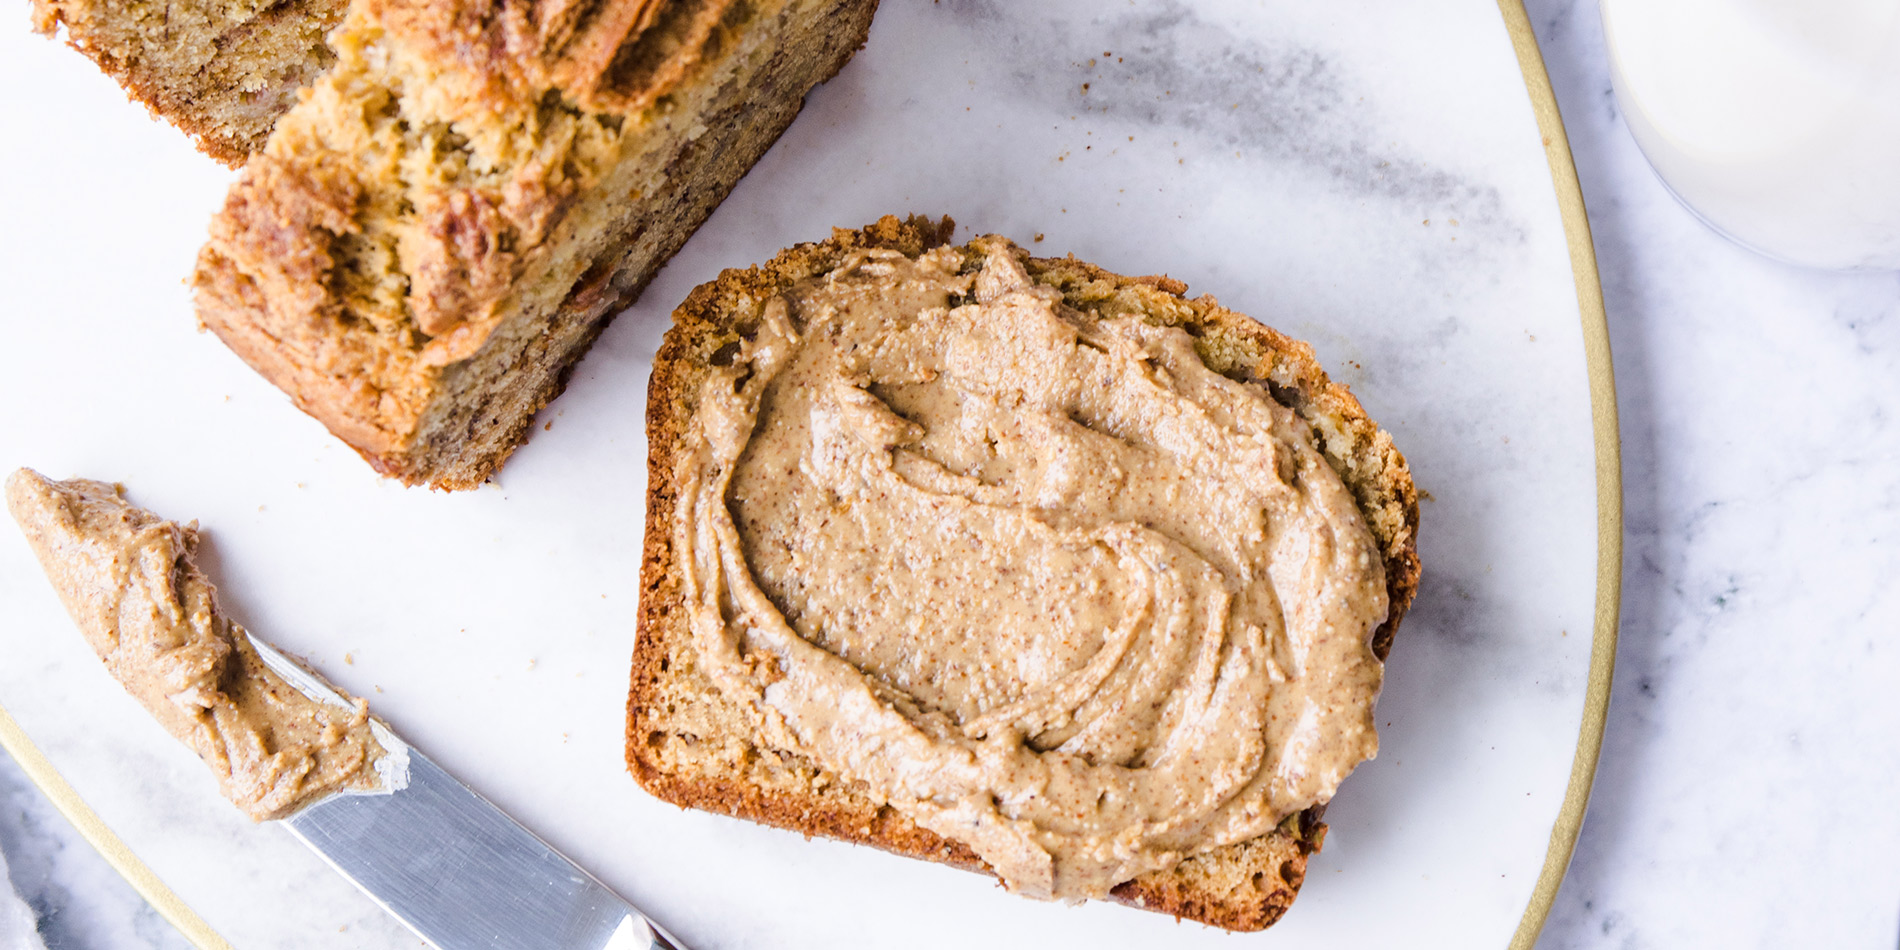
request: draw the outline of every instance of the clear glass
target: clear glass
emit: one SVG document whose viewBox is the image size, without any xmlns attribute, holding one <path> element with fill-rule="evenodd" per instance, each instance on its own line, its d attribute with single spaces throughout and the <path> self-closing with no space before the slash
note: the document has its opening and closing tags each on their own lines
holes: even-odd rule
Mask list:
<svg viewBox="0 0 1900 950">
<path fill-rule="evenodd" d="M 1704 222 L 1742 245 L 1790 263 L 1829 269 L 1900 270 L 1900 0 L 1600 0 L 1617 102 L 1636 141 L 1671 191 Z"/>
</svg>

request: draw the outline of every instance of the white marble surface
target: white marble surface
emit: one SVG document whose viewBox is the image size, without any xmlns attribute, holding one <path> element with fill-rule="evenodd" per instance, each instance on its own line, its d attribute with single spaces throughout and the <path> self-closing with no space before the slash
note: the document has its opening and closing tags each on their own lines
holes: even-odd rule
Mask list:
<svg viewBox="0 0 1900 950">
<path fill-rule="evenodd" d="M 1893 946 L 1900 919 L 1900 864 L 1889 792 L 1896 776 L 1895 652 L 1883 639 L 1897 618 L 1894 540 L 1900 520 L 1895 431 L 1900 285 L 1893 277 L 1843 278 L 1794 272 L 1756 259 L 1701 231 L 1654 183 L 1613 116 L 1590 5 L 1532 4 L 1592 205 L 1616 343 L 1624 431 L 1630 543 L 1622 664 L 1598 793 L 1577 861 L 1545 936 L 1545 947 Z M 171 947 L 181 945 L 19 779 L 10 762 L 0 762 L 0 844 L 14 857 L 13 878 L 45 918 L 49 947 Z M 1176 274 L 1261 313 L 1288 303 L 1242 273 Z M 780 243 L 776 235 L 729 228 L 708 260 L 752 257 Z M 639 357 L 635 314 L 615 328 L 625 343 L 589 358 L 593 379 Z M 716 840 L 781 850 L 776 838 L 689 816 L 684 822 Z M 1087 246 L 1087 227 L 1045 227 L 1055 248 L 1117 253 Z M 267 392 L 241 391 L 236 414 L 268 416 L 283 408 Z M 1467 264 L 1441 252 L 1414 256 L 1427 275 Z M 158 129 L 117 147 L 175 149 Z M 839 847 L 794 844 L 835 870 Z M 270 503 L 293 510 L 295 494 L 272 482 Z M 579 437 L 617 427 L 567 417 Z M 1008 207 L 983 209 L 996 229 L 1011 229 Z M 314 432 L 309 443 L 319 460 L 333 456 Z M 247 598 L 251 616 L 282 614 Z M 869 873 L 911 871 L 876 860 Z M 178 271 L 177 260 L 135 265 Z M 1354 379 L 1362 394 L 1378 382 Z M 57 206 L 38 196 L 41 214 Z"/>
<path fill-rule="evenodd" d="M 0 843 L 14 890 L 37 919 L 37 928 L 47 950 L 188 950 L 191 945 L 153 910 L 60 815 L 10 758 L 0 753 Z M 40 950 L 28 943 L 23 947 L 6 943 L 4 930 L 0 930 L 0 950 Z"/>
<path fill-rule="evenodd" d="M 38 913 L 9 887 L 0 887 L 0 946 L 9 950 L 44 950 L 44 943 L 39 934 Z M 11 880 L 10 870 L 5 859 L 5 849 L 0 847 L 0 880 Z"/>
<path fill-rule="evenodd" d="M 1591 217 L 1608 304 L 1622 417 L 1627 545 L 1621 646 L 1609 726 L 1588 823 L 1543 945 L 1566 948 L 1805 947 L 1892 949 L 1900 939 L 1900 695 L 1900 347 L 1900 275 L 1840 275 L 1799 270 L 1762 259 L 1708 232 L 1666 194 L 1621 125 L 1610 90 L 1594 3 L 1538 0 L 1529 5 L 1569 131 Z"/>
</svg>

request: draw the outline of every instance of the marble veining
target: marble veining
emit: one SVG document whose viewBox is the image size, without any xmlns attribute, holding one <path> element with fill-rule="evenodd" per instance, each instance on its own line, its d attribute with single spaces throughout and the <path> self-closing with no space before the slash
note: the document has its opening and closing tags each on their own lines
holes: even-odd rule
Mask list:
<svg viewBox="0 0 1900 950">
<path fill-rule="evenodd" d="M 36 920 L 44 950 L 187 950 L 191 945 L 136 893 L 42 796 L 11 758 L 0 754 L 0 850 L 5 859 L 1 864 L 14 889 Z M 0 950 L 43 950 L 29 943 L 21 947 L 5 942 L 7 930 L 0 925 Z M 13 895 L 0 893 L 0 902 Z"/>
<path fill-rule="evenodd" d="M 1167 133 L 1188 141 L 1187 153 L 1198 158 L 1222 154 L 1224 148 L 1289 169 L 1303 169 L 1345 196 L 1399 202 L 1444 220 L 1459 219 L 1476 234 L 1488 228 L 1521 238 L 1522 223 L 1508 219 L 1497 185 L 1433 165 L 1381 136 L 1356 108 L 1376 86 L 1322 49 L 1281 36 L 1245 36 L 1181 0 L 1144 4 L 1133 10 L 1091 9 L 1078 18 L 1074 10 L 1008 10 L 991 0 L 956 0 L 934 6 L 935 26 L 977 34 L 983 70 L 1006 78 L 997 91 L 1042 103 L 1056 103 L 1073 113 L 1069 120 L 1121 124 L 1145 134 Z M 1463 248 L 1438 244 L 1440 252 L 1470 251 L 1482 245 L 1468 240 Z"/>
<path fill-rule="evenodd" d="M 1211 143 L 1262 152 L 1325 175 L 1344 193 L 1398 199 L 1478 221 L 1500 214 L 1502 200 L 1496 186 L 1436 168 L 1398 149 L 1395 142 L 1381 142 L 1366 122 L 1354 115 L 1350 103 L 1369 91 L 1363 79 L 1339 75 L 1341 67 L 1321 50 L 1297 44 L 1241 38 L 1199 16 L 1188 3 L 1168 2 L 1151 11 L 1101 19 L 1106 44 L 1113 44 L 1115 56 L 1097 58 L 1087 49 L 1069 53 L 1084 62 L 1085 86 L 1065 85 L 1062 98 L 1074 109 L 1161 129 L 1179 129 Z M 1042 72 L 1016 74 L 1026 88 L 1042 87 L 1060 76 Z"/>
<path fill-rule="evenodd" d="M 1891 805 L 1900 768 L 1900 587 L 1900 322 L 1900 275 L 1816 273 L 1763 260 L 1704 229 L 1668 195 L 1624 129 L 1612 95 L 1594 2 L 1531 2 L 1530 6 L 1566 121 L 1591 215 L 1608 303 L 1622 416 L 1627 551 L 1620 662 L 1603 757 L 1583 838 L 1541 945 L 1550 948 L 1819 947 L 1888 950 L 1900 943 L 1900 821 Z"/>
</svg>

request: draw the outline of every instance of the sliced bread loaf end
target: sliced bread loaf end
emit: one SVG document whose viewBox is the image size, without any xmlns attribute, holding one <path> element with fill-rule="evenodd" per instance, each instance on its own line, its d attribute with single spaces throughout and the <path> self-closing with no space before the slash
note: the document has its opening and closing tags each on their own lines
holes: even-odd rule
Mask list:
<svg viewBox="0 0 1900 950">
<path fill-rule="evenodd" d="M 324 36 L 343 19 L 347 0 L 286 0 L 265 4 L 236 0 L 33 0 L 34 28 L 50 37 L 63 25 L 68 42 L 119 83 L 131 97 L 188 134 L 203 152 L 228 165 L 238 166 L 263 147 L 277 119 L 295 104 L 298 91 L 316 80 L 334 59 Z"/>
<path fill-rule="evenodd" d="M 266 148 L 249 160 L 213 222 L 193 280 L 201 323 L 386 475 L 449 490 L 478 486 L 527 435 L 532 415 L 563 387 L 568 371 L 596 336 L 696 229 L 798 113 L 807 90 L 835 73 L 865 39 L 875 0 L 608 0 L 594 5 L 511 0 L 361 0 L 330 38 L 338 62 L 278 124 Z"/>
</svg>

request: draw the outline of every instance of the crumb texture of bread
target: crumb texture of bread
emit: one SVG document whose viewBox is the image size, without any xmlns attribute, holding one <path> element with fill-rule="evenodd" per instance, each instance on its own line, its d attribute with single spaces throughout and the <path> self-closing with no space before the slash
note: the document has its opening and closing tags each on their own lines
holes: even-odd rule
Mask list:
<svg viewBox="0 0 1900 950">
<path fill-rule="evenodd" d="M 335 59 L 324 38 L 344 17 L 346 0 L 32 0 L 33 25 L 41 33 L 54 36 L 63 25 L 68 42 L 121 84 L 131 97 L 191 136 L 202 151 L 228 165 L 238 166 L 264 145 L 277 119 L 296 103 L 298 91 L 314 82 Z"/>
<path fill-rule="evenodd" d="M 279 122 L 266 147 L 248 161 L 213 222 L 192 281 L 201 322 L 387 476 L 449 490 L 478 486 L 526 436 L 533 413 L 556 395 L 585 348 L 695 230 L 798 113 L 807 90 L 834 74 L 864 41 L 876 0 L 607 0 L 591 4 L 540 0 L 359 0 L 330 38 L 337 62 Z"/>
<path fill-rule="evenodd" d="M 655 358 L 648 405 L 649 488 L 638 635 L 632 665 L 627 726 L 627 765 L 640 784 L 662 800 L 982 872 L 990 870 L 968 847 L 926 830 L 796 751 L 776 747 L 756 733 L 751 713 L 723 695 L 702 670 L 685 610 L 682 568 L 675 561 L 672 522 L 679 495 L 675 454 L 693 417 L 701 380 L 734 353 L 766 300 L 796 282 L 827 273 L 853 254 L 869 248 L 893 249 L 912 257 L 948 243 L 953 223 L 914 216 L 905 221 L 891 216 L 858 231 L 836 230 L 828 241 L 793 246 L 759 267 L 728 270 L 687 297 Z M 1035 281 L 1062 291 L 1065 304 L 1098 320 L 1126 315 L 1186 329 L 1207 366 L 1231 378 L 1264 386 L 1311 425 L 1322 455 L 1352 493 L 1383 555 L 1390 613 L 1372 637 L 1373 652 L 1383 660 L 1419 582 L 1417 495 L 1403 457 L 1345 387 L 1329 381 L 1309 348 L 1205 297 L 1188 299 L 1183 285 L 1165 277 L 1123 277 L 1075 260 L 1021 256 Z M 1271 833 L 1188 858 L 1173 867 L 1141 875 L 1113 889 L 1114 900 L 1231 930 L 1260 930 L 1277 920 L 1291 904 L 1324 837 L 1321 805 L 1287 818 Z"/>
</svg>

